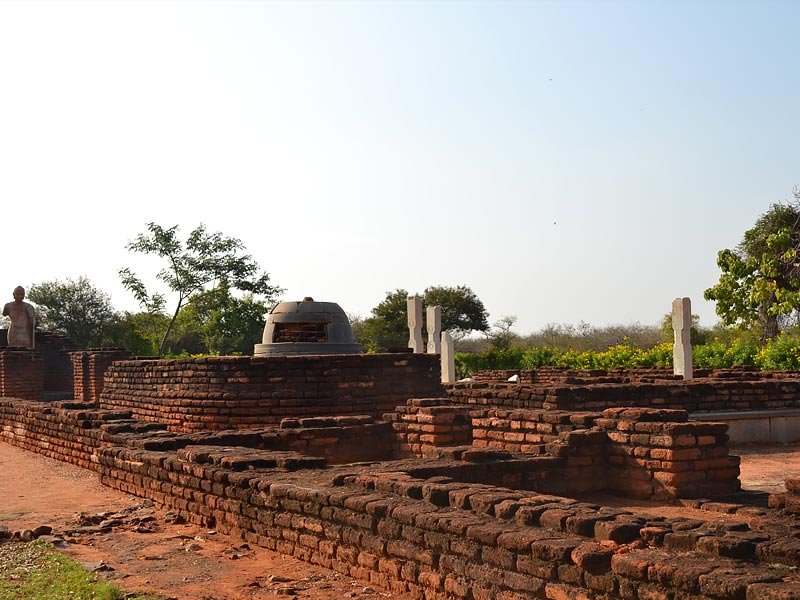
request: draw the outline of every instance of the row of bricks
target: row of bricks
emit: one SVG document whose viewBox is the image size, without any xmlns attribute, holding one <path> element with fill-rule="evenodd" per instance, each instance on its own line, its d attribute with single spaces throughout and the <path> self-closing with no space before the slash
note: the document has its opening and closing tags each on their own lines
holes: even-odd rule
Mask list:
<svg viewBox="0 0 800 600">
<path fill-rule="evenodd" d="M 280 489 L 281 488 L 278 488 L 278 492 Z M 271 491 L 272 491 L 272 490 L 271 489 Z"/>
</svg>

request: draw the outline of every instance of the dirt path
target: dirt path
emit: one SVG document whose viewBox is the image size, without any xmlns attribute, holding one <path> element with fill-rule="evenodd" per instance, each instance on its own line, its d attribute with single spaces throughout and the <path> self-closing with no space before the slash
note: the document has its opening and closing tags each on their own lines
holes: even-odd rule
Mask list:
<svg viewBox="0 0 800 600">
<path fill-rule="evenodd" d="M 784 480 L 791 477 L 795 478 L 800 477 L 800 443 L 763 446 L 751 445 L 735 447 L 731 449 L 731 454 L 741 456 L 740 477 L 743 489 L 773 493 L 785 492 Z"/>
<path fill-rule="evenodd" d="M 258 547 L 250 548 L 242 543 L 197 526 L 169 523 L 170 515 L 135 498 L 103 486 L 94 473 L 37 455 L 0 442 L 0 523 L 15 532 L 47 524 L 57 532 L 73 532 L 64 536 L 66 553 L 100 572 L 126 590 L 150 591 L 182 600 L 238 600 L 282 597 L 314 600 L 391 598 L 405 600 L 404 596 L 371 589 L 368 584 Z"/>
</svg>

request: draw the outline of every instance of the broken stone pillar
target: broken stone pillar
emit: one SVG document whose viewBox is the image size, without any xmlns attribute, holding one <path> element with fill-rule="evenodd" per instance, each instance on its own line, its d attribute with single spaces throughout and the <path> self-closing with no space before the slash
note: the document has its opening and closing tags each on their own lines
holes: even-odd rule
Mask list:
<svg viewBox="0 0 800 600">
<path fill-rule="evenodd" d="M 428 335 L 427 353 L 439 354 L 441 350 L 441 306 L 430 306 L 426 308 L 426 324 Z"/>
<path fill-rule="evenodd" d="M 690 298 L 676 298 L 672 304 L 672 321 L 674 333 L 673 358 L 674 374 L 683 376 L 685 380 L 693 379 L 692 349 L 690 336 L 691 332 L 691 305 Z"/>
<path fill-rule="evenodd" d="M 407 299 L 408 325 L 409 329 L 409 340 L 408 347 L 412 349 L 414 353 L 423 353 L 424 351 L 422 332 L 423 307 L 421 298 L 417 296 L 409 296 Z"/>
<path fill-rule="evenodd" d="M 441 379 L 442 383 L 455 383 L 454 341 L 448 330 L 441 333 Z"/>
</svg>

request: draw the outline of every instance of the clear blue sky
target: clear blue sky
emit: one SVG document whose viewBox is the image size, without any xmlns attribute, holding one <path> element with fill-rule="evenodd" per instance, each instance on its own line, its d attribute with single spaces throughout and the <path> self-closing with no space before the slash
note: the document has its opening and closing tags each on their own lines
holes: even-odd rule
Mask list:
<svg viewBox="0 0 800 600">
<path fill-rule="evenodd" d="M 157 261 L 133 256 L 124 247 L 150 220 L 188 232 L 199 223 L 241 239 L 290 300 L 309 295 L 365 316 L 391 289 L 421 290 L 430 285 L 468 285 L 482 298 L 493 319 L 516 314 L 523 335 L 548 323 L 656 323 L 677 296 L 690 296 L 703 324 L 716 322 L 713 305 L 702 300 L 702 291 L 717 282 L 716 252 L 734 245 L 770 203 L 788 199 L 800 179 L 800 35 L 800 2 L 190 2 L 26 2 L 0 1 L 0 179 L 5 253 L 0 276 L 0 297 L 17 285 L 86 275 L 122 309 L 136 310 L 135 300 L 118 284 L 117 269 L 129 265 L 143 275 L 157 271 Z"/>
</svg>

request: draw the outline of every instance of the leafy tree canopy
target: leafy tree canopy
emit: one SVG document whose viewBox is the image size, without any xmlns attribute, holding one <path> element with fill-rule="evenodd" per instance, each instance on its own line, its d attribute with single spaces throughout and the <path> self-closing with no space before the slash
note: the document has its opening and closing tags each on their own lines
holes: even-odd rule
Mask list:
<svg viewBox="0 0 800 600">
<path fill-rule="evenodd" d="M 88 278 L 82 276 L 75 280 L 70 279 L 46 281 L 32 285 L 27 292 L 27 298 L 37 305 L 36 310 L 37 324 L 43 329 L 57 332 L 66 335 L 77 347 L 101 346 L 108 338 L 108 334 L 119 317 L 112 307 L 109 296 L 94 286 Z"/>
<path fill-rule="evenodd" d="M 368 352 L 379 352 L 395 347 L 406 347 L 408 342 L 407 307 L 408 292 L 402 288 L 387 293 L 385 299 L 372 309 L 372 317 L 353 323 L 353 327 L 356 338 Z M 468 286 L 447 287 L 443 286 L 428 287 L 421 295 L 425 306 L 434 306 L 438 305 L 442 307 L 442 330 L 448 330 L 456 337 L 462 337 L 472 330 L 485 331 L 489 329 L 488 314 L 482 302 Z"/>
<path fill-rule="evenodd" d="M 195 295 L 205 293 L 212 287 L 222 284 L 228 289 L 235 289 L 265 296 L 268 304 L 283 290 L 270 284 L 269 274 L 259 272 L 258 263 L 247 253 L 240 239 L 223 236 L 220 232 L 208 233 L 203 223 L 191 232 L 185 242 L 179 239 L 177 225 L 166 229 L 153 222 L 147 224 L 148 233 L 141 233 L 125 247 L 131 251 L 146 254 L 153 254 L 165 260 L 166 266 L 156 274 L 157 279 L 164 283 L 169 291 L 178 296 L 173 314 L 159 343 L 159 354 L 163 354 L 170 334 L 181 309 Z M 166 296 L 162 293 L 149 291 L 137 275 L 127 268 L 121 268 L 119 272 L 124 286 L 131 291 L 143 307 L 150 313 L 163 313 L 166 305 Z"/>
<path fill-rule="evenodd" d="M 718 283 L 705 291 L 704 298 L 716 301 L 716 311 L 726 325 L 756 326 L 760 330 L 762 339 L 774 338 L 784 328 L 793 322 L 797 323 L 800 316 L 800 260 L 797 255 L 800 248 L 800 191 L 795 190 L 793 202 L 773 204 L 767 212 L 760 216 L 753 227 L 745 232 L 742 242 L 733 250 L 727 249 L 719 251 L 717 263 L 722 272 Z"/>
<path fill-rule="evenodd" d="M 258 299 L 250 292 L 240 298 L 232 295 L 228 286 L 221 282 L 216 288 L 193 295 L 176 320 L 177 339 L 174 350 L 186 350 L 191 353 L 202 352 L 223 355 L 252 353 L 254 344 L 261 341 L 265 320 L 265 315 L 269 309 L 265 301 Z"/>
</svg>

